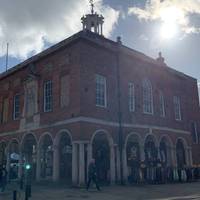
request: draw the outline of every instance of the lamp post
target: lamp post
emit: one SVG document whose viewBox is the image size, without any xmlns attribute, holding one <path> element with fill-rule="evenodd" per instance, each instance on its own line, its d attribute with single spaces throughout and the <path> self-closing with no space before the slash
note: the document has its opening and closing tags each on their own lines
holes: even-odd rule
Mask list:
<svg viewBox="0 0 200 200">
<path fill-rule="evenodd" d="M 26 183 L 25 188 L 25 200 L 28 200 L 29 197 L 31 197 L 31 177 L 32 179 L 31 175 L 32 177 L 31 170 L 31 165 L 28 163 L 26 163 L 25 166 L 25 185 Z"/>
</svg>

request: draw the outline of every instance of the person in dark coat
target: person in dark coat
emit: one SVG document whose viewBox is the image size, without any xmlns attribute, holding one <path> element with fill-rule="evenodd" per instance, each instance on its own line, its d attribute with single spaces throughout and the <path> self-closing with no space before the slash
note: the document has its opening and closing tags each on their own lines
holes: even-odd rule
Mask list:
<svg viewBox="0 0 200 200">
<path fill-rule="evenodd" d="M 1 171 L 1 185 L 2 189 L 1 187 L 1 192 L 4 192 L 6 187 L 7 181 L 7 174 L 8 174 L 5 166 L 4 165 Z"/>
<path fill-rule="evenodd" d="M 95 161 L 96 160 L 92 159 L 89 165 L 88 170 L 88 178 L 87 187 L 86 189 L 88 190 L 92 181 L 94 182 L 98 191 L 100 191 L 100 188 L 98 184 L 97 175 L 97 171 L 95 163 Z"/>
</svg>

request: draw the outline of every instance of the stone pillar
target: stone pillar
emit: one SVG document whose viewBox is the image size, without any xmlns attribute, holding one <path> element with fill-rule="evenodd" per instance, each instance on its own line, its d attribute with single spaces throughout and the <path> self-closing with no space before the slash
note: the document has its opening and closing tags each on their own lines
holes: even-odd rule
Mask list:
<svg viewBox="0 0 200 200">
<path fill-rule="evenodd" d="M 193 164 L 192 149 L 192 147 L 189 147 L 189 151 L 190 161 L 190 166 L 194 165 Z"/>
<path fill-rule="evenodd" d="M 187 147 L 185 151 L 186 163 L 187 166 L 192 166 L 193 162 L 192 164 L 192 151 L 191 147 Z"/>
<path fill-rule="evenodd" d="M 120 182 L 121 175 L 120 166 L 120 154 L 118 146 L 116 148 L 116 153 L 117 161 L 116 165 L 117 163 L 117 181 Z"/>
<path fill-rule="evenodd" d="M 74 143 L 72 145 L 72 183 L 73 185 L 77 185 L 78 181 L 78 145 Z"/>
<path fill-rule="evenodd" d="M 41 167 L 40 151 L 40 147 L 39 146 L 37 150 L 36 163 L 36 181 L 40 181 Z"/>
<path fill-rule="evenodd" d="M 53 181 L 58 181 L 59 179 L 59 151 L 58 146 L 54 145 L 56 146 L 53 146 Z"/>
<path fill-rule="evenodd" d="M 79 146 L 79 185 L 82 186 L 80 185 L 85 185 L 85 166 L 84 151 L 84 143 L 81 143 L 80 141 Z"/>
<path fill-rule="evenodd" d="M 21 150 L 19 153 L 19 163 L 18 174 L 18 178 L 21 178 L 23 169 L 23 156 Z"/>
<path fill-rule="evenodd" d="M 92 145 L 93 144 L 89 143 L 87 145 L 87 173 L 88 175 L 88 169 L 91 159 L 93 158 L 92 153 Z M 88 177 L 89 176 L 87 176 L 87 177 Z"/>
<path fill-rule="evenodd" d="M 92 153 L 92 144 L 88 143 L 87 146 L 87 158 L 88 158 L 87 162 L 87 166 L 89 166 L 91 159 L 93 158 Z"/>
<path fill-rule="evenodd" d="M 8 180 L 10 176 L 10 153 L 9 148 L 6 153 L 6 160 L 7 158 L 6 165 L 6 169 L 8 173 L 7 178 Z"/>
<path fill-rule="evenodd" d="M 110 147 L 110 183 L 113 184 L 115 183 L 115 156 L 114 145 L 113 145 L 111 146 Z"/>
<path fill-rule="evenodd" d="M 167 159 L 166 157 L 167 161 L 166 159 L 167 163 L 167 166 L 172 166 L 172 148 L 171 147 L 167 145 L 166 147 L 167 155 Z"/>
<path fill-rule="evenodd" d="M 140 160 L 143 161 L 145 160 L 145 154 L 144 149 L 144 145 L 141 145 L 140 150 Z"/>
<path fill-rule="evenodd" d="M 128 179 L 128 170 L 127 161 L 126 148 L 124 148 L 122 154 L 123 168 L 123 178 L 125 183 L 127 183 Z"/>
<path fill-rule="evenodd" d="M 171 150 L 172 158 L 172 165 L 173 167 L 177 167 L 177 163 L 176 152 L 176 148 L 174 145 Z"/>
</svg>

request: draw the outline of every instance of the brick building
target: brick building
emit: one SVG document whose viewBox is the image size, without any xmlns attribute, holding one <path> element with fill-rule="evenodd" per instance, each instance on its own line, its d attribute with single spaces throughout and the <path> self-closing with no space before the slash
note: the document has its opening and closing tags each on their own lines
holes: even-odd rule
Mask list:
<svg viewBox="0 0 200 200">
<path fill-rule="evenodd" d="M 158 159 L 166 166 L 180 167 L 192 166 L 193 162 L 200 163 L 200 156 L 196 154 L 196 150 L 192 151 L 193 142 L 195 143 L 194 150 L 199 148 L 198 130 L 200 117 L 197 87 L 197 80 L 180 72 L 176 71 L 165 64 L 161 54 L 156 60 L 123 45 L 119 37 L 116 42 L 103 37 L 103 17 L 93 12 L 82 18 L 83 30 L 50 48 L 16 66 L 0 75 L 0 110 L 1 114 L 0 135 L 0 163 L 6 165 L 10 175 L 21 176 L 23 169 L 23 164 L 27 162 L 31 163 L 34 178 L 39 181 L 48 179 L 56 181 L 61 179 L 70 183 L 77 185 L 83 184 L 87 178 L 87 166 L 92 157 L 96 159 L 100 181 L 112 183 L 119 181 L 122 172 L 125 182 L 131 172 L 132 161 L 154 160 Z"/>
</svg>

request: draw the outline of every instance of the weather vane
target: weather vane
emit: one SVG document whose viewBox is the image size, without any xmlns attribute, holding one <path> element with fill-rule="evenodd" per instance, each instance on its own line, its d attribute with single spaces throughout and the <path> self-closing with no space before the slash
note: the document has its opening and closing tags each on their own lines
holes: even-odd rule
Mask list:
<svg viewBox="0 0 200 200">
<path fill-rule="evenodd" d="M 90 0 L 91 10 L 92 15 L 94 12 L 94 4 L 93 0 Z"/>
</svg>

